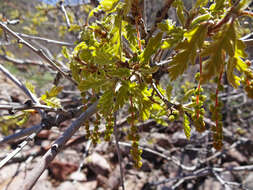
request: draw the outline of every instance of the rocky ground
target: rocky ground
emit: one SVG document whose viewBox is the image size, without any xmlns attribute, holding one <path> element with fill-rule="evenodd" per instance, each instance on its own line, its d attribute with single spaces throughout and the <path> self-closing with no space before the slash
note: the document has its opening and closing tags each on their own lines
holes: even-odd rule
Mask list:
<svg viewBox="0 0 253 190">
<path fill-rule="evenodd" d="M 135 169 L 129 152 L 130 148 L 130 143 L 126 141 L 126 131 L 128 127 L 123 116 L 118 122 L 120 129 L 120 141 L 121 153 L 123 158 L 122 163 L 124 170 L 124 181 L 125 189 L 130 190 L 168 190 L 172 189 L 201 190 L 244 189 L 253 189 L 253 152 L 252 105 L 248 99 L 233 111 L 229 110 L 232 107 L 226 106 L 227 112 L 231 113 L 224 130 L 224 146 L 222 150 L 218 152 L 212 148 L 212 136 L 209 130 L 201 134 L 198 133 L 192 129 L 192 133 L 191 140 L 187 140 L 183 132 L 181 121 L 171 123 L 166 127 L 162 126 L 151 120 L 139 124 L 141 139 L 140 144 L 143 150 L 143 166 L 139 169 Z M 66 148 L 61 152 L 57 156 L 40 178 L 33 189 L 36 190 L 66 190 L 121 189 L 120 184 L 120 170 L 118 162 L 116 149 L 113 142 L 106 142 L 102 141 L 96 146 L 91 145 L 85 138 L 85 130 L 81 129 L 67 144 Z M 16 190 L 22 183 L 28 171 L 34 168 L 50 145 L 69 125 L 70 121 L 64 123 L 58 128 L 54 127 L 49 131 L 44 130 L 39 133 L 35 140 L 23 149 L 19 154 L 0 170 L 0 189 Z M 24 95 L 8 80 L 1 73 L 0 78 L 0 104 L 15 100 L 22 102 L 26 101 Z M 16 147 L 21 141 L 9 144 L 7 144 L 1 147 L 0 158 L 2 159 Z M 29 122 L 27 127 L 38 123 L 40 118 L 35 115 Z M 11 134 L 19 129 L 14 128 L 9 130 Z M 207 125 L 210 126 L 211 121 L 207 119 Z M 1 112 L 2 116 L 7 112 Z"/>
</svg>

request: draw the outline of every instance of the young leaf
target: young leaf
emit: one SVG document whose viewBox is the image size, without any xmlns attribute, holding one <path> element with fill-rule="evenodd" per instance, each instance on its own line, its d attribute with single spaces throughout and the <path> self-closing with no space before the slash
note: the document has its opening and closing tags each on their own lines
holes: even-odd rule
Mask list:
<svg viewBox="0 0 253 190">
<path fill-rule="evenodd" d="M 204 14 L 197 17 L 193 20 L 190 26 L 192 27 L 196 26 L 195 25 L 208 20 L 212 17 L 209 13 L 205 14 Z"/>
<path fill-rule="evenodd" d="M 62 48 L 62 52 L 63 56 L 67 59 L 70 59 L 70 56 L 68 55 L 70 55 L 67 48 L 64 46 Z"/>
<path fill-rule="evenodd" d="M 50 91 L 46 91 L 46 93 L 41 96 L 40 99 L 44 102 L 49 106 L 53 107 L 54 108 L 59 108 L 61 107 L 60 98 L 59 100 L 56 96 L 62 91 L 63 87 L 57 86 L 53 86 L 55 87 L 52 87 Z"/>
<path fill-rule="evenodd" d="M 202 51 L 202 56 L 204 57 L 209 56 L 209 59 L 208 59 L 203 63 L 204 67 L 203 72 L 201 78 L 201 82 L 205 82 L 209 80 L 213 77 L 220 73 L 221 69 L 225 63 L 225 59 L 224 55 L 229 55 L 230 57 L 234 57 L 235 53 L 236 45 L 236 32 L 234 26 L 234 24 L 230 23 L 224 26 L 222 30 L 215 36 L 214 37 L 214 42 L 213 42 Z"/>
<path fill-rule="evenodd" d="M 18 126 L 23 126 L 26 122 L 27 124 L 27 120 L 28 121 L 30 117 L 30 113 L 28 112 L 24 112 L 23 118 L 16 123 Z"/>
<path fill-rule="evenodd" d="M 55 97 L 62 91 L 63 87 L 61 86 L 53 86 L 49 92 L 48 92 L 47 96 L 50 97 Z"/>
<path fill-rule="evenodd" d="M 208 0 L 196 0 L 195 6 L 193 7 L 197 8 L 205 6 L 208 2 Z"/>
<path fill-rule="evenodd" d="M 140 56 L 140 59 L 142 63 L 147 63 L 152 55 L 157 51 L 161 44 L 161 42 L 163 34 L 161 31 L 160 33 L 159 33 L 154 37 L 150 39 L 146 47 L 143 52 Z"/>
<path fill-rule="evenodd" d="M 173 21 L 169 19 L 168 19 L 163 22 L 158 24 L 158 27 L 161 31 L 166 32 L 166 39 L 164 40 L 161 48 L 163 49 L 170 48 L 175 46 L 180 42 L 183 40 L 184 35 L 184 31 L 182 27 L 177 27 Z"/>
<path fill-rule="evenodd" d="M 78 87 L 80 91 L 86 91 L 90 89 L 95 89 L 95 90 L 100 88 L 101 87 L 105 84 L 105 81 L 104 80 L 100 80 L 92 78 L 90 78 L 86 80 L 83 80 L 80 82 Z"/>
<path fill-rule="evenodd" d="M 100 6 L 101 4 L 102 10 L 104 10 L 106 12 L 110 11 L 115 8 L 119 1 L 120 0 L 103 0 L 101 1 L 100 2 Z"/>
<path fill-rule="evenodd" d="M 27 81 L 25 83 L 26 88 L 28 88 L 29 89 L 31 93 L 35 94 L 35 86 L 31 83 Z"/>
<path fill-rule="evenodd" d="M 180 51 L 173 59 L 169 64 L 168 70 L 170 78 L 174 81 L 178 76 L 182 75 L 184 71 L 188 68 L 188 64 L 190 61 L 193 65 L 195 63 L 196 53 L 197 53 L 197 49 L 202 47 L 204 40 L 207 34 L 207 27 L 204 25 L 199 25 L 194 28 L 188 32 L 185 33 L 186 40 L 185 40 L 179 44 L 176 48 Z"/>
</svg>

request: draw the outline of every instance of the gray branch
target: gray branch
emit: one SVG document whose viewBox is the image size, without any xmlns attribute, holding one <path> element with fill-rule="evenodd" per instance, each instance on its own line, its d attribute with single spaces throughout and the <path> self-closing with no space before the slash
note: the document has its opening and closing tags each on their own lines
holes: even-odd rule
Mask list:
<svg viewBox="0 0 253 190">
<path fill-rule="evenodd" d="M 7 25 L 2 22 L 0 22 L 0 27 L 5 31 L 18 40 L 18 42 L 25 45 L 26 46 L 38 55 L 48 63 L 63 76 L 68 79 L 73 83 L 76 84 L 75 80 L 74 82 L 70 75 L 69 74 L 65 72 L 59 67 L 45 54 L 43 50 L 39 49 L 36 48 L 26 41 L 15 32 L 10 29 Z"/>
<path fill-rule="evenodd" d="M 18 35 L 18 36 L 29 39 L 34 40 L 40 41 L 44 41 L 44 42 L 58 45 L 62 46 L 66 46 L 73 47 L 75 46 L 75 44 L 67 42 L 59 41 L 46 38 L 42 37 L 34 36 L 21 33 L 17 33 Z"/>
<path fill-rule="evenodd" d="M 62 150 L 62 149 L 66 143 L 72 136 L 81 126 L 85 120 L 86 120 L 93 114 L 97 111 L 97 106 L 98 102 L 97 102 L 93 104 L 85 111 L 85 112 L 81 114 L 79 118 L 77 118 L 63 134 L 60 138 L 58 138 L 47 152 L 41 159 L 39 163 L 37 165 L 32 171 L 28 172 L 28 173 L 23 186 L 24 187 L 20 189 L 28 190 L 32 189 L 32 188 L 36 182 L 48 166 L 53 159 L 54 159 L 58 152 Z"/>
</svg>

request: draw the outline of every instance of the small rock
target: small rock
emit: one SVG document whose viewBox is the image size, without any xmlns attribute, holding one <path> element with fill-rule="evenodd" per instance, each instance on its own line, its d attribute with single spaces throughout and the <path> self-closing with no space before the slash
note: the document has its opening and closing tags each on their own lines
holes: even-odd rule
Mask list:
<svg viewBox="0 0 253 190">
<path fill-rule="evenodd" d="M 59 161 L 55 161 L 53 162 L 49 165 L 49 169 L 53 177 L 58 180 L 62 181 L 66 180 L 68 175 L 77 170 L 77 166 L 73 164 L 60 162 Z"/>
<path fill-rule="evenodd" d="M 247 158 L 238 151 L 236 150 L 238 149 L 233 148 L 229 150 L 227 154 L 234 159 L 240 163 L 247 162 Z"/>
<path fill-rule="evenodd" d="M 108 176 L 108 175 L 111 171 L 111 167 L 107 160 L 104 157 L 97 153 L 94 153 L 90 155 L 87 159 L 87 165 L 95 174 L 99 175 L 99 174 L 104 176 Z"/>
<path fill-rule="evenodd" d="M 118 164 L 115 169 L 111 172 L 107 183 L 111 190 L 118 190 L 118 189 L 120 185 L 120 176 L 121 178 L 120 173 L 120 168 Z"/>
<path fill-rule="evenodd" d="M 57 187 L 57 189 L 55 190 L 76 190 L 75 184 L 69 181 L 67 181 L 62 183 Z"/>
<path fill-rule="evenodd" d="M 216 180 L 212 178 L 207 178 L 209 179 L 206 179 L 204 183 L 201 185 L 200 185 L 199 189 L 208 190 L 223 190 L 224 188 L 221 184 L 221 183 Z"/>
<path fill-rule="evenodd" d="M 69 178 L 72 180 L 77 181 L 86 181 L 87 179 L 86 175 L 83 173 L 79 171 L 75 172 L 73 172 L 70 176 Z"/>
<path fill-rule="evenodd" d="M 249 173 L 249 174 L 243 182 L 243 183 L 245 186 L 247 188 L 251 190 L 253 189 L 253 173 Z"/>
<path fill-rule="evenodd" d="M 186 138 L 185 134 L 181 131 L 179 131 L 175 132 L 172 136 L 172 141 L 175 146 L 179 146 L 180 147 L 184 146 L 190 142 L 186 139 Z"/>
<path fill-rule="evenodd" d="M 172 146 L 170 141 L 168 137 L 168 135 L 161 133 L 153 133 L 152 135 L 151 133 L 151 138 L 152 138 L 155 144 L 165 149 L 171 148 Z"/>
<path fill-rule="evenodd" d="M 95 180 L 91 181 L 90 181 L 83 183 L 77 185 L 77 190 L 96 190 L 97 188 L 98 182 Z"/>
</svg>

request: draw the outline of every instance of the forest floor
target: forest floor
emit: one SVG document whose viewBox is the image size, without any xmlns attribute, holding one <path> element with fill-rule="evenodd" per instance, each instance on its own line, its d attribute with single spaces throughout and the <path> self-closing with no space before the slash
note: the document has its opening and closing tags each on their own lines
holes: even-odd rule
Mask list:
<svg viewBox="0 0 253 190">
<path fill-rule="evenodd" d="M 149 120 L 138 124 L 139 131 L 141 136 L 140 145 L 143 150 L 142 158 L 143 166 L 139 169 L 135 169 L 130 153 L 130 142 L 126 140 L 126 132 L 129 127 L 121 115 L 117 121 L 120 133 L 120 146 L 122 157 L 122 163 L 124 170 L 124 181 L 125 189 L 130 190 L 168 190 L 172 189 L 197 190 L 247 189 L 253 190 L 253 142 L 252 111 L 252 102 L 247 101 L 235 110 L 239 113 L 237 114 L 225 107 L 226 111 L 231 112 L 230 118 L 225 121 L 224 132 L 223 149 L 217 152 L 212 146 L 212 135 L 209 129 L 201 134 L 197 133 L 193 128 L 191 134 L 191 139 L 187 140 L 184 134 L 181 121 L 169 123 L 169 126 L 162 126 L 158 124 L 153 120 Z M 66 190 L 121 189 L 120 184 L 120 171 L 115 144 L 112 142 L 106 142 L 102 140 L 97 146 L 92 145 L 85 137 L 85 129 L 81 128 L 72 138 L 67 144 L 66 148 L 61 152 L 57 156 L 40 178 L 32 190 Z M 58 127 L 53 127 L 50 131 L 44 130 L 40 132 L 36 138 L 0 170 L 0 189 L 11 190 L 15 190 L 19 188 L 28 172 L 40 162 L 41 156 L 48 150 L 50 146 L 62 133 L 69 125 L 71 121 L 66 121 Z M 0 74 L 0 103 L 7 103 L 10 99 L 22 102 L 26 101 L 24 95 L 9 81 Z M 2 159 L 14 149 L 15 149 L 22 140 L 1 147 L 0 158 Z M 30 120 L 27 126 L 31 126 L 40 122 L 40 118 L 37 114 Z M 15 133 L 18 128 L 9 129 L 9 133 Z M 211 121 L 207 119 L 207 128 L 210 128 Z M 6 114 L 5 112 L 0 112 L 0 116 Z M 101 131 L 103 135 L 103 126 L 101 126 Z M 244 113 L 238 112 L 239 109 Z M 1 137 L 5 136 L 1 133 Z"/>
</svg>

